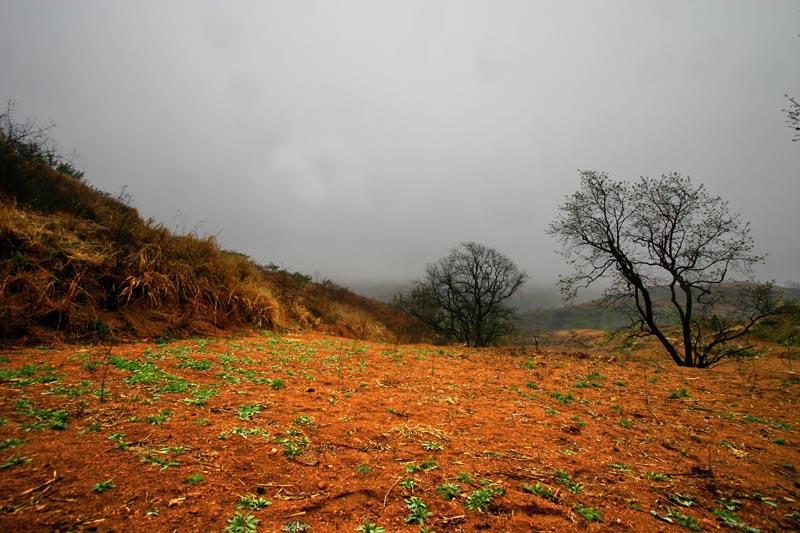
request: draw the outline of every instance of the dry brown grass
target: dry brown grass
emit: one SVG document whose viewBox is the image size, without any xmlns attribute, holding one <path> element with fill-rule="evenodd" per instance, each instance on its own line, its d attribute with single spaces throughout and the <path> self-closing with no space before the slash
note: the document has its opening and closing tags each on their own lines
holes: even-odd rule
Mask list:
<svg viewBox="0 0 800 533">
<path fill-rule="evenodd" d="M 149 336 L 206 333 L 239 326 L 273 329 L 313 328 L 348 336 L 393 341 L 418 337 L 414 321 L 399 310 L 356 295 L 328 281 L 319 285 L 284 272 L 273 272 L 262 268 L 245 255 L 221 250 L 213 236 L 176 235 L 153 220 L 143 220 L 123 195 L 116 199 L 52 168 L 21 160 L 0 145 L 0 339 L 41 339 L 60 334 L 72 339 L 86 339 L 104 336 Z"/>
</svg>

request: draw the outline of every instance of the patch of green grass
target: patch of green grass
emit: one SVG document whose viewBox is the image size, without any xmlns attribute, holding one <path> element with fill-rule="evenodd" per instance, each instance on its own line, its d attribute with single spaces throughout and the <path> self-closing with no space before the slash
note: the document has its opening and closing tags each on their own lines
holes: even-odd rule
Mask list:
<svg viewBox="0 0 800 533">
<path fill-rule="evenodd" d="M 19 438 L 7 438 L 0 442 L 0 450 L 12 449 L 21 446 L 24 442 L 24 440 Z"/>
<path fill-rule="evenodd" d="M 583 488 L 582 484 L 572 479 L 569 473 L 563 470 L 559 470 L 556 474 L 557 481 L 567 488 L 571 492 L 576 494 L 580 492 Z"/>
<path fill-rule="evenodd" d="M 267 431 L 257 427 L 249 428 L 238 426 L 222 432 L 218 435 L 218 439 L 223 440 L 229 438 L 230 435 L 236 435 L 246 439 L 252 436 L 258 436 L 268 440 L 271 434 Z"/>
<path fill-rule="evenodd" d="M 9 457 L 0 465 L 0 469 L 8 469 L 23 465 L 31 461 L 31 459 L 20 455 L 21 454 L 17 453 Z"/>
<path fill-rule="evenodd" d="M 43 429 L 62 430 L 66 429 L 69 418 L 69 414 L 65 411 L 52 409 L 36 408 L 30 400 L 24 399 L 20 399 L 15 402 L 16 412 L 27 416 L 35 420 L 23 426 L 26 430 L 38 431 Z"/>
<path fill-rule="evenodd" d="M 129 449 L 129 443 L 125 441 L 125 433 L 114 433 L 109 435 L 109 440 L 115 441 L 117 449 L 125 450 Z"/>
<path fill-rule="evenodd" d="M 570 392 L 565 394 L 560 392 L 554 392 L 550 395 L 561 404 L 565 405 L 569 404 L 574 401 L 574 398 Z"/>
<path fill-rule="evenodd" d="M 523 489 L 524 491 L 542 498 L 547 500 L 554 501 L 557 499 L 556 492 L 538 482 L 532 486 L 528 484 L 523 484 Z"/>
<path fill-rule="evenodd" d="M 315 423 L 314 419 L 310 416 L 306 415 L 300 415 L 292 422 L 296 425 L 307 427 L 315 427 Z"/>
<path fill-rule="evenodd" d="M 289 458 L 295 458 L 303 454 L 307 445 L 308 445 L 310 441 L 305 435 L 299 434 L 294 434 L 287 432 L 287 435 L 282 437 L 276 437 L 274 441 L 283 446 L 283 455 Z"/>
<path fill-rule="evenodd" d="M 49 394 L 65 396 L 75 398 L 89 393 L 88 385 L 91 383 L 88 381 L 83 381 L 79 386 L 57 385 L 51 388 L 48 392 Z"/>
<path fill-rule="evenodd" d="M 590 373 L 583 377 L 578 380 L 575 385 L 576 388 L 602 388 L 602 380 L 604 382 L 606 378 L 596 371 Z"/>
<path fill-rule="evenodd" d="M 573 509 L 584 518 L 588 522 L 603 522 L 603 517 L 602 512 L 594 508 L 585 506 L 579 503 Z"/>
<path fill-rule="evenodd" d="M 405 519 L 405 523 L 413 523 L 424 524 L 425 521 L 433 515 L 429 510 L 427 504 L 418 497 L 412 496 L 404 500 L 408 511 L 408 514 Z"/>
<path fill-rule="evenodd" d="M 53 373 L 53 369 L 50 365 L 42 364 L 40 365 L 28 365 L 15 369 L 0 369 L 0 382 L 6 382 L 18 387 L 27 386 L 34 383 L 50 383 L 58 380 L 58 377 Z"/>
<path fill-rule="evenodd" d="M 193 473 L 189 475 L 184 479 L 185 483 L 192 485 L 198 485 L 204 481 L 204 477 L 199 473 Z"/>
<path fill-rule="evenodd" d="M 141 458 L 141 463 L 147 463 L 159 466 L 162 471 L 166 470 L 171 467 L 176 466 L 180 466 L 180 462 L 160 457 L 154 453 L 148 450 Z"/>
<path fill-rule="evenodd" d="M 152 415 L 148 415 L 146 418 L 147 422 L 152 425 L 161 425 L 167 422 L 172 415 L 172 411 L 169 409 L 164 409 L 157 413 Z"/>
<path fill-rule="evenodd" d="M 356 531 L 360 533 L 386 533 L 386 529 L 372 522 L 368 521 L 363 523 L 356 528 Z"/>
<path fill-rule="evenodd" d="M 260 524 L 260 519 L 249 513 L 240 513 L 238 512 L 228 520 L 225 530 L 226 533 L 253 533 L 257 532 L 258 525 Z"/>
<path fill-rule="evenodd" d="M 240 500 L 237 504 L 237 509 L 259 510 L 271 505 L 270 501 L 258 496 L 250 495 L 246 495 L 244 496 L 240 496 Z"/>
<path fill-rule="evenodd" d="M 422 445 L 423 449 L 427 451 L 440 451 L 444 448 L 443 447 L 440 443 L 436 442 L 423 442 Z"/>
<path fill-rule="evenodd" d="M 466 509 L 481 512 L 487 511 L 493 502 L 495 496 L 503 494 L 503 489 L 494 487 L 488 487 L 490 488 L 476 489 L 471 495 L 467 497 L 464 503 Z"/>
<path fill-rule="evenodd" d="M 633 427 L 633 423 L 630 419 L 626 418 L 621 418 L 619 424 L 623 427 L 627 429 L 631 429 Z"/>
<path fill-rule="evenodd" d="M 684 528 L 696 532 L 703 531 L 697 519 L 689 515 L 684 514 L 676 510 L 670 510 L 666 517 L 672 520 L 679 525 Z"/>
<path fill-rule="evenodd" d="M 739 517 L 733 510 L 725 509 L 715 509 L 711 512 L 716 515 L 720 521 L 726 526 L 747 533 L 759 533 L 758 529 L 751 526 Z"/>
<path fill-rule="evenodd" d="M 209 360 L 204 360 L 186 359 L 177 365 L 178 368 L 195 370 L 198 371 L 206 371 L 211 369 L 213 365 L 213 362 Z"/>
<path fill-rule="evenodd" d="M 464 471 L 462 471 L 457 473 L 456 477 L 459 482 L 463 483 L 470 484 L 474 483 L 474 481 L 469 473 Z"/>
<path fill-rule="evenodd" d="M 433 460 L 427 460 L 418 464 L 414 462 L 410 463 L 406 466 L 406 472 L 411 473 L 419 472 L 424 471 L 435 469 L 439 466 L 437 462 Z"/>
<path fill-rule="evenodd" d="M 417 487 L 417 483 L 415 479 L 410 477 L 406 477 L 408 478 L 402 479 L 399 483 L 399 485 L 404 488 L 412 491 Z"/>
<path fill-rule="evenodd" d="M 372 470 L 371 466 L 367 463 L 361 463 L 354 468 L 354 471 L 359 474 L 365 475 L 370 473 L 373 471 Z"/>
<path fill-rule="evenodd" d="M 109 479 L 104 481 L 96 483 L 93 488 L 94 492 L 101 494 L 116 487 L 116 486 L 111 479 Z"/>
<path fill-rule="evenodd" d="M 246 421 L 250 421 L 255 416 L 261 412 L 263 408 L 260 404 L 243 404 L 238 408 L 237 413 L 237 417 L 242 420 Z"/>
<path fill-rule="evenodd" d="M 695 502 L 694 497 L 688 494 L 678 493 L 673 494 L 669 495 L 668 499 L 674 503 L 686 507 L 692 506 Z"/>
<path fill-rule="evenodd" d="M 200 406 L 204 406 L 207 402 L 209 400 L 214 397 L 218 394 L 217 390 L 213 388 L 201 389 L 199 388 L 192 391 L 192 398 L 184 398 L 182 401 L 190 405 Z"/>
<path fill-rule="evenodd" d="M 440 494 L 444 498 L 447 500 L 451 500 L 457 498 L 462 494 L 462 490 L 458 484 L 452 483 L 445 483 L 447 484 L 442 484 L 436 487 L 436 492 Z"/>
<path fill-rule="evenodd" d="M 648 477 L 648 478 L 654 481 L 660 481 L 658 482 L 668 481 L 670 477 L 666 474 L 653 471 L 647 473 Z"/>
<path fill-rule="evenodd" d="M 302 521 L 294 521 L 284 525 L 281 530 L 285 533 L 301 533 L 306 532 L 311 530 L 311 526 L 306 523 Z"/>
<path fill-rule="evenodd" d="M 689 393 L 687 389 L 685 388 L 679 388 L 671 393 L 669 396 L 669 399 L 674 400 L 680 399 L 687 398 L 689 397 Z"/>
</svg>

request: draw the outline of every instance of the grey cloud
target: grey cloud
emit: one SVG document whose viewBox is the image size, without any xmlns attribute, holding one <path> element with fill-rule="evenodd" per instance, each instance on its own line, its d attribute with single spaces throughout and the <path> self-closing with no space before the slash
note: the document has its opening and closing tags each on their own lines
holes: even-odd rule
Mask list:
<svg viewBox="0 0 800 533">
<path fill-rule="evenodd" d="M 270 261 L 343 281 L 408 280 L 459 241 L 475 240 L 500 249 L 532 274 L 534 283 L 553 283 L 565 266 L 544 230 L 563 197 L 577 187 L 577 168 L 601 169 L 629 179 L 677 170 L 704 182 L 751 222 L 759 247 L 770 254 L 760 277 L 800 280 L 797 199 L 800 195 L 800 145 L 792 143 L 781 112 L 784 93 L 800 94 L 800 14 L 795 2 L 497 2 L 278 1 L 274 2 L 32 2 L 6 1 L 0 21 L 0 97 L 18 100 L 18 113 L 59 122 L 55 135 L 67 149 L 75 148 L 91 182 L 113 194 L 126 184 L 142 213 L 164 222 L 218 233 L 222 245 Z"/>
</svg>

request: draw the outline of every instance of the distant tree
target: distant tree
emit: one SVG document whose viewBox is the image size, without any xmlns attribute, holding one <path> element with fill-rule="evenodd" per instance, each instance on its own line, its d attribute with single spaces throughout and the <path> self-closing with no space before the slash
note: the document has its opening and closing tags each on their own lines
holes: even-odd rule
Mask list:
<svg viewBox="0 0 800 533">
<path fill-rule="evenodd" d="M 581 189 L 566 199 L 548 232 L 563 244 L 563 253 L 575 272 L 561 278 L 560 285 L 566 299 L 603 277 L 611 280 L 608 296 L 629 303 L 636 335 L 655 336 L 677 365 L 695 367 L 708 367 L 727 357 L 750 354 L 752 346 L 743 346 L 733 342 L 747 335 L 754 324 L 774 310 L 777 297 L 772 284 L 752 282 L 752 266 L 763 261 L 763 256 L 755 254 L 749 224 L 741 222 L 738 215 L 730 213 L 727 202 L 707 192 L 703 185 L 694 185 L 689 178 L 675 173 L 656 179 L 642 178 L 634 184 L 610 179 L 605 173 L 581 171 Z M 743 274 L 746 283 L 729 283 L 732 272 Z M 677 323 L 679 341 L 674 340 L 669 329 Z"/>
<path fill-rule="evenodd" d="M 796 142 L 800 141 L 800 101 L 796 98 L 785 95 L 789 103 L 789 108 L 783 110 L 787 116 L 786 122 L 790 129 L 791 129 L 795 132 L 792 141 Z"/>
<path fill-rule="evenodd" d="M 472 346 L 478 347 L 494 344 L 511 331 L 513 323 L 513 311 L 505 302 L 522 286 L 528 275 L 519 269 L 509 258 L 493 249 L 474 242 L 467 242 L 452 250 L 449 255 L 427 266 L 425 276 L 416 282 L 414 287 L 409 293 L 396 296 L 394 302 L 435 330 Z"/>
</svg>

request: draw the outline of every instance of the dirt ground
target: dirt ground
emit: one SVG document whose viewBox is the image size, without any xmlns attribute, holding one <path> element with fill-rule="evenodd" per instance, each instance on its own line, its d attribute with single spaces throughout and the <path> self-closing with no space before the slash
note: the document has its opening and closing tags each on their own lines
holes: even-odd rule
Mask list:
<svg viewBox="0 0 800 533">
<path fill-rule="evenodd" d="M 656 354 L 626 354 L 600 349 L 569 353 L 546 349 L 481 349 L 372 343 L 311 334 L 263 335 L 104 347 L 82 345 L 0 351 L 0 531 L 217 531 L 258 522 L 258 531 L 372 531 L 369 522 L 390 531 L 465 531 L 600 530 L 661 531 L 731 529 L 741 531 L 797 529 L 800 525 L 798 437 L 800 378 L 782 358 L 766 357 L 707 370 L 681 369 Z"/>
</svg>

